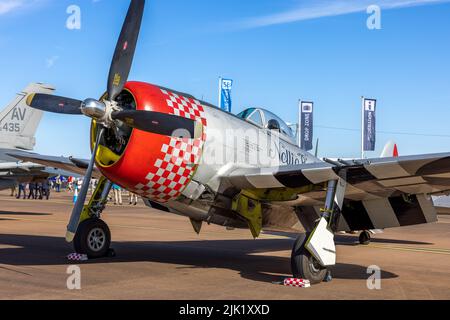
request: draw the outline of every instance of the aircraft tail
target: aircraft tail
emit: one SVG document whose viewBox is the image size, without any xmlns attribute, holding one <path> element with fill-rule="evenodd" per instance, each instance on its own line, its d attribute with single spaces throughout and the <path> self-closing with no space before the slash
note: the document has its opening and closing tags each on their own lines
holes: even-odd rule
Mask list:
<svg viewBox="0 0 450 320">
<path fill-rule="evenodd" d="M 25 88 L 22 92 L 18 93 L 14 99 L 0 112 L 0 148 L 11 149 L 16 149 L 33 150 L 35 143 L 35 134 L 42 117 L 43 112 L 39 110 L 31 108 L 26 105 L 26 98 L 29 93 L 42 93 L 51 94 L 54 92 L 55 88 L 50 85 L 46 85 L 41 83 L 32 83 Z"/>
<path fill-rule="evenodd" d="M 397 157 L 399 156 L 397 144 L 393 141 L 388 141 L 385 146 L 380 156 L 381 158 L 388 157 Z"/>
</svg>

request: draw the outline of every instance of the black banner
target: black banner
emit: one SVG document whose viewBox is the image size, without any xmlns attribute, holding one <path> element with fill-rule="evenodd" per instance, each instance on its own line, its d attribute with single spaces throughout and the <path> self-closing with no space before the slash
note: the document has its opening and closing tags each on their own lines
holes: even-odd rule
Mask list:
<svg viewBox="0 0 450 320">
<path fill-rule="evenodd" d="M 308 151 L 313 149 L 313 102 L 305 102 L 301 101 L 300 104 L 301 117 L 300 130 L 300 143 L 301 149 Z"/>
<path fill-rule="evenodd" d="M 376 106 L 377 100 L 373 99 L 364 99 L 363 103 L 364 113 L 363 141 L 363 151 L 375 151 L 376 135 Z"/>
</svg>

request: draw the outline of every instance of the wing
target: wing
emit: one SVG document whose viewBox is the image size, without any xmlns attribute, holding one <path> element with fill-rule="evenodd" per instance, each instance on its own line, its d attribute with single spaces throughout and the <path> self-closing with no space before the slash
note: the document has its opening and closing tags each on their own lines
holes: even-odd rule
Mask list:
<svg viewBox="0 0 450 320">
<path fill-rule="evenodd" d="M 69 173 L 74 173 L 80 175 L 84 175 L 90 161 L 68 157 L 62 157 L 48 156 L 42 155 L 26 152 L 17 151 L 13 151 L 8 153 L 8 155 L 20 160 L 42 165 L 49 168 L 55 168 L 63 170 Z M 93 177 L 97 178 L 101 177 L 101 173 L 98 169 L 94 169 Z"/>
<path fill-rule="evenodd" d="M 291 204 L 304 209 L 304 214 L 316 219 L 319 214 L 319 208 L 324 205 L 326 181 L 337 179 L 341 175 L 347 182 L 344 206 L 339 229 L 345 231 L 353 230 L 376 229 L 433 222 L 437 220 L 435 211 L 429 194 L 442 194 L 450 191 L 450 153 L 438 154 L 357 160 L 342 165 L 323 162 L 302 165 L 260 169 L 239 169 L 233 172 L 226 178 L 231 185 L 244 190 L 259 190 L 258 194 L 270 194 L 269 201 L 291 200 Z M 288 200 L 289 195 L 296 195 Z M 269 192 L 275 190 L 279 192 Z"/>
<path fill-rule="evenodd" d="M 15 161 L 17 162 L 0 162 L 0 190 L 10 188 L 14 186 L 20 182 L 25 182 L 29 181 L 33 179 L 45 179 L 50 175 L 44 171 L 45 167 L 39 164 L 32 163 L 26 162 L 24 163 Z"/>
</svg>

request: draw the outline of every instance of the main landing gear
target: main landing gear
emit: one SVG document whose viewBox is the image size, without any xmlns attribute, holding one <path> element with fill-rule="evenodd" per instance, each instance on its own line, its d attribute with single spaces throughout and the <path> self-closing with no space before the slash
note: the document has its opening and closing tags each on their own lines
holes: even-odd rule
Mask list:
<svg viewBox="0 0 450 320">
<path fill-rule="evenodd" d="M 328 272 L 328 267 L 335 265 L 336 259 L 336 255 L 334 239 L 334 233 L 336 232 L 345 193 L 346 183 L 345 179 L 340 177 L 339 180 L 332 180 L 328 182 L 327 192 L 324 209 L 321 210 L 322 214 L 315 228 L 310 232 L 300 235 L 295 242 L 292 250 L 291 259 L 291 267 L 294 278 L 308 279 L 312 285 L 323 282 Z"/>
<path fill-rule="evenodd" d="M 111 233 L 109 228 L 105 222 L 99 218 L 107 202 L 107 197 L 111 188 L 112 184 L 110 181 L 103 177 L 99 181 L 99 182 L 88 204 L 84 207 L 76 233 L 72 243 L 76 253 L 85 254 L 90 258 L 98 258 L 106 256 L 113 256 L 115 255 L 114 251 L 110 248 L 111 240 Z"/>
<path fill-rule="evenodd" d="M 83 254 L 87 254 L 89 258 L 98 258 L 106 256 L 110 247 L 111 239 L 111 234 L 109 229 L 107 225 L 103 220 L 96 218 L 92 218 L 82 221 L 78 227 L 76 235 L 73 241 L 73 245 L 76 252 Z"/>
<path fill-rule="evenodd" d="M 305 234 L 301 234 L 296 240 L 293 247 L 291 257 L 291 267 L 294 278 L 302 278 L 310 280 L 311 283 L 319 283 L 323 281 L 327 272 L 327 268 L 322 266 L 320 263 L 305 247 L 306 242 L 311 233 L 307 233 Z"/>
</svg>

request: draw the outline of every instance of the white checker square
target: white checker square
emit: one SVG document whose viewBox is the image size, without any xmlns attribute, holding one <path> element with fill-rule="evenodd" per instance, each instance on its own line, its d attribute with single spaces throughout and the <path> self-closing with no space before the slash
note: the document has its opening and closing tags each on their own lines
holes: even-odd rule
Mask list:
<svg viewBox="0 0 450 320">
<path fill-rule="evenodd" d="M 161 166 L 163 163 L 164 162 L 160 159 L 158 159 L 155 163 L 155 167 L 160 168 L 161 168 Z"/>
<path fill-rule="evenodd" d="M 174 168 L 174 164 L 170 163 L 169 163 L 166 168 L 166 170 L 172 172 L 173 168 Z"/>
<path fill-rule="evenodd" d="M 187 178 L 183 176 L 179 179 L 179 183 L 183 185 L 184 185 L 185 181 L 186 183 Z"/>
<path fill-rule="evenodd" d="M 176 174 L 172 172 L 172 173 L 169 174 L 167 178 L 169 180 L 173 180 L 175 178 Z"/>
<path fill-rule="evenodd" d="M 172 189 L 178 184 L 176 182 L 172 181 L 168 186 L 168 188 Z"/>
<path fill-rule="evenodd" d="M 179 158 L 178 157 L 175 161 L 175 165 L 177 166 L 181 166 L 182 162 L 183 164 L 183 159 Z"/>
<path fill-rule="evenodd" d="M 177 139 L 172 138 L 170 141 L 169 145 L 172 147 L 175 147 L 178 141 L 177 140 Z"/>
<path fill-rule="evenodd" d="M 157 191 L 162 192 L 164 192 L 167 188 L 167 187 L 163 185 L 161 186 L 157 189 Z"/>
</svg>

